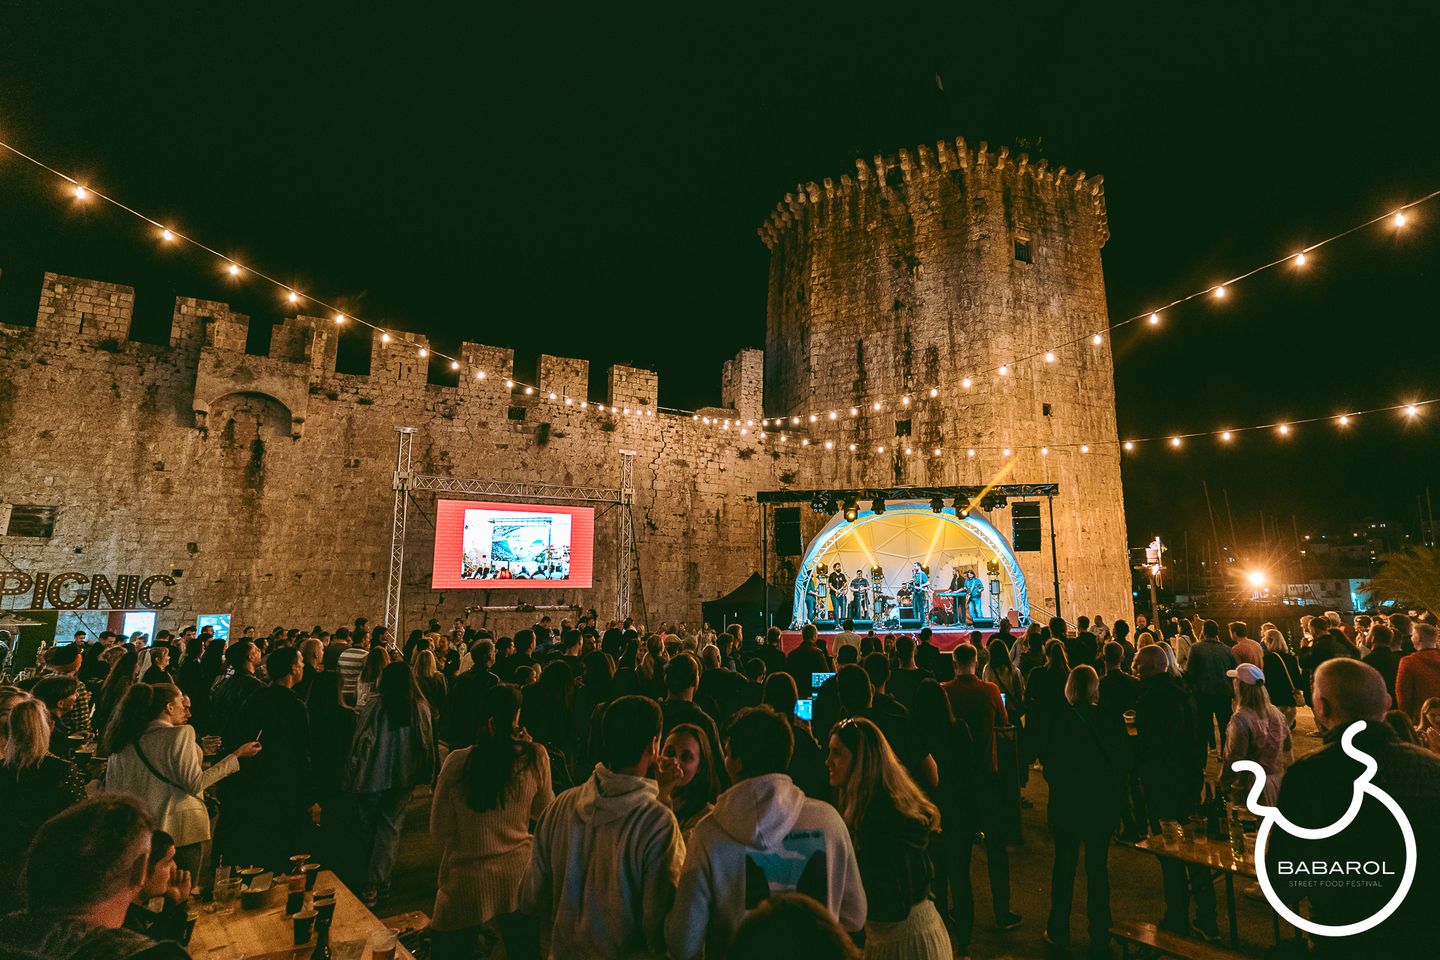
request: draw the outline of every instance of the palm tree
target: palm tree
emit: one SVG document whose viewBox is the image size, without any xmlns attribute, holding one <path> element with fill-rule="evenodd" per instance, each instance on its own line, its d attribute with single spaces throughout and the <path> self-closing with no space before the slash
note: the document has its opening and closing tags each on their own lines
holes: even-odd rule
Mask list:
<svg viewBox="0 0 1440 960">
<path fill-rule="evenodd" d="M 1440 611 L 1440 549 L 1425 547 L 1412 547 L 1383 556 L 1379 569 L 1370 582 L 1376 604 L 1389 600 L 1401 601 L 1423 610 Z"/>
</svg>

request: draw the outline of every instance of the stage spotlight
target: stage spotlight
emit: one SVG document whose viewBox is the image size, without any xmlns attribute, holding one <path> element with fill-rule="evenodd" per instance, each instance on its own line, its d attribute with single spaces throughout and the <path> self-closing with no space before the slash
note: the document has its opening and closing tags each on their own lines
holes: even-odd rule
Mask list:
<svg viewBox="0 0 1440 960">
<path fill-rule="evenodd" d="M 828 509 L 823 495 L 816 495 L 811 499 L 810 506 L 812 512 L 819 514 L 828 514 L 834 512 Z"/>
<path fill-rule="evenodd" d="M 938 496 L 933 496 L 930 501 L 930 507 L 933 512 L 938 514 L 942 512 L 944 508 L 944 502 L 942 497 Z"/>
<path fill-rule="evenodd" d="M 968 496 L 961 494 L 955 497 L 953 503 L 954 510 L 957 517 L 962 517 L 969 513 L 970 505 L 970 501 Z"/>
<path fill-rule="evenodd" d="M 873 513 L 877 515 L 883 514 L 886 509 L 886 500 L 882 497 L 877 497 L 872 500 L 871 507 Z"/>
<path fill-rule="evenodd" d="M 852 522 L 858 518 L 858 503 L 852 498 L 848 498 L 844 501 L 843 512 L 843 517 L 846 522 Z"/>
</svg>

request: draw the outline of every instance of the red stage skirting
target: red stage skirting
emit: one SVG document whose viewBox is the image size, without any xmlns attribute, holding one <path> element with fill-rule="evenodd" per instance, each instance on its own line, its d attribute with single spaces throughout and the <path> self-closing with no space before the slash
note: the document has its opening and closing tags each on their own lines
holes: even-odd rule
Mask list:
<svg viewBox="0 0 1440 960">
<path fill-rule="evenodd" d="M 959 642 L 968 638 L 971 632 L 969 628 L 942 627 L 933 629 L 931 641 L 941 651 L 951 651 Z M 799 645 L 801 640 L 800 631 L 783 631 L 781 635 L 781 648 L 787 653 Z M 834 638 L 840 631 L 821 631 L 818 638 L 833 655 L 834 649 Z M 909 636 L 918 640 L 918 631 L 877 631 L 877 635 L 882 636 L 892 633 L 896 636 Z M 981 630 L 986 645 L 996 634 L 996 630 Z"/>
</svg>

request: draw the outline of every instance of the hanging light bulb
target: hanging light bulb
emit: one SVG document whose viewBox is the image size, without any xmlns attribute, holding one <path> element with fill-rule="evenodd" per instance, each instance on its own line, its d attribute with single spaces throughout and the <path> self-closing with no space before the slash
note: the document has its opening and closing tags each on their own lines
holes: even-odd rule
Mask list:
<svg viewBox="0 0 1440 960">
<path fill-rule="evenodd" d="M 1291 431 L 1290 425 L 1281 423 L 1277 428 L 1279 433 L 1283 436 L 1288 436 Z"/>
<path fill-rule="evenodd" d="M 240 272 L 240 267 L 236 264 L 232 262 L 227 266 L 227 273 L 232 277 L 237 277 Z"/>
<path fill-rule="evenodd" d="M 76 184 L 73 190 L 73 194 L 76 199 L 82 201 L 88 199 L 89 191 L 82 185 Z"/>
<path fill-rule="evenodd" d="M 967 450 L 967 458 L 973 458 L 977 455 L 975 449 L 971 448 Z"/>
<path fill-rule="evenodd" d="M 429 353 L 428 349 L 424 347 L 420 347 L 418 352 L 420 357 L 423 358 L 428 357 Z"/>
<path fill-rule="evenodd" d="M 391 340 L 391 335 L 387 332 L 382 332 L 380 339 L 382 343 L 389 343 Z"/>
<path fill-rule="evenodd" d="M 459 362 L 453 359 L 450 364 L 450 368 L 452 371 L 459 370 L 460 366 Z"/>
<path fill-rule="evenodd" d="M 1407 223 L 1407 215 L 1402 211 L 1397 211 L 1393 218 L 1393 222 L 1396 227 L 1404 227 Z M 77 188 L 77 195 L 83 199 L 83 188 Z"/>
<path fill-rule="evenodd" d="M 161 236 L 164 241 L 169 242 L 174 241 L 174 235 L 170 229 L 166 228 L 162 228 L 161 232 Z"/>
<path fill-rule="evenodd" d="M 811 414 L 808 418 L 808 422 L 812 423 L 816 422 L 818 418 L 816 414 Z"/>
<path fill-rule="evenodd" d="M 297 303 L 299 298 L 296 292 L 292 290 L 288 292 L 287 297 L 287 301 L 292 304 Z"/>
<path fill-rule="evenodd" d="M 848 447 L 850 452 L 855 452 L 858 446 L 854 443 L 850 443 Z"/>
<path fill-rule="evenodd" d="M 1003 377 L 1007 376 L 1009 372 L 1008 365 L 1003 365 L 999 367 L 998 372 L 999 376 Z"/>
<path fill-rule="evenodd" d="M 825 443 L 825 450 L 829 450 L 833 449 L 833 441 L 827 440 Z"/>
<path fill-rule="evenodd" d="M 1010 457 L 1012 452 L 1010 448 L 1004 448 L 1002 451 L 1002 457 Z"/>
<path fill-rule="evenodd" d="M 1047 447 L 1042 447 L 1040 451 L 1042 456 L 1048 456 L 1049 451 Z"/>
<path fill-rule="evenodd" d="M 1302 251 L 1295 256 L 1294 261 L 1297 266 L 1304 266 L 1307 262 L 1307 257 L 1306 253 Z"/>
<path fill-rule="evenodd" d="M 1134 443 L 1131 441 L 1125 441 L 1123 445 L 1124 450 L 1129 451 L 1134 450 Z"/>
<path fill-rule="evenodd" d="M 1090 448 L 1088 445 L 1082 444 L 1080 451 L 1083 454 L 1087 454 L 1090 452 Z"/>
<path fill-rule="evenodd" d="M 1349 415 L 1343 415 L 1338 418 L 1338 424 L 1343 427 L 1347 427 L 1350 425 L 1351 419 Z"/>
<path fill-rule="evenodd" d="M 965 377 L 962 381 L 962 388 L 968 390 L 973 386 L 973 380 L 969 377 Z"/>
<path fill-rule="evenodd" d="M 507 378 L 504 384 L 507 389 L 513 389 L 514 385 L 513 380 Z"/>
<path fill-rule="evenodd" d="M 1222 432 L 1221 437 L 1222 441 L 1229 442 L 1232 438 L 1231 432 L 1227 430 L 1227 431 Z"/>
<path fill-rule="evenodd" d="M 1054 363 L 1056 360 L 1056 356 L 1053 351 L 1047 351 L 1044 357 L 1045 362 L 1050 363 Z"/>
<path fill-rule="evenodd" d="M 482 380 L 486 378 L 486 374 L 484 370 L 476 370 L 476 380 Z"/>
<path fill-rule="evenodd" d="M 1407 416 L 1414 417 L 1418 415 L 1419 409 L 1417 405 L 1412 404 L 1405 407 L 1405 412 Z"/>
<path fill-rule="evenodd" d="M 1176 448 L 1180 447 L 1182 442 L 1180 437 L 1176 436 L 1171 438 L 1170 442 L 1171 448 Z"/>
<path fill-rule="evenodd" d="M 548 399 L 553 401 L 557 399 L 557 394 L 553 392 L 548 393 Z"/>
<path fill-rule="evenodd" d="M 882 406 L 881 401 L 877 401 L 872 405 L 873 410 L 877 411 L 881 410 Z"/>
<path fill-rule="evenodd" d="M 1226 287 L 1223 285 L 1218 285 L 1213 289 L 1213 294 L 1216 298 L 1223 299 L 1227 293 Z"/>
<path fill-rule="evenodd" d="M 938 397 L 938 388 L 932 387 L 929 391 L 929 395 L 932 399 Z"/>
<path fill-rule="evenodd" d="M 1152 325 L 1158 325 L 1160 321 L 1160 317 L 1158 313 L 1152 312 L 1148 318 L 1148 322 Z"/>
<path fill-rule="evenodd" d="M 336 314 L 334 318 L 335 325 L 342 325 L 346 322 L 346 318 L 344 314 Z"/>
<path fill-rule="evenodd" d="M 1091 340 L 1092 344 L 1098 346 L 1102 344 L 1103 340 L 1101 334 L 1097 333 L 1092 336 Z"/>
<path fill-rule="evenodd" d="M 836 420 L 838 415 L 836 411 L 832 410 L 828 412 L 828 419 L 833 421 Z"/>
<path fill-rule="evenodd" d="M 851 407 L 849 413 L 852 418 L 858 415 L 858 407 Z"/>
</svg>

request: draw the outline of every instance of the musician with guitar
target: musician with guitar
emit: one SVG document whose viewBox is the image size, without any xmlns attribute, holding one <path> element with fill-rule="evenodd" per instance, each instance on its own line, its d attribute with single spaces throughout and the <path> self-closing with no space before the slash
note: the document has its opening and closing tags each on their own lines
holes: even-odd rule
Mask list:
<svg viewBox="0 0 1440 960">
<path fill-rule="evenodd" d="M 829 619 L 837 621 L 843 617 L 846 607 L 846 599 L 849 580 L 844 573 L 841 562 L 836 560 L 828 577 L 829 595 L 831 610 Z"/>
</svg>

